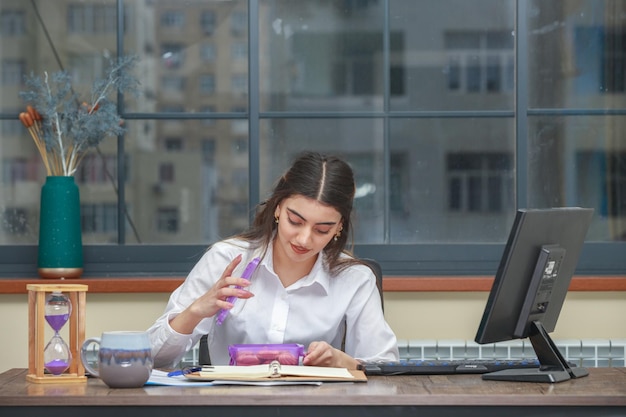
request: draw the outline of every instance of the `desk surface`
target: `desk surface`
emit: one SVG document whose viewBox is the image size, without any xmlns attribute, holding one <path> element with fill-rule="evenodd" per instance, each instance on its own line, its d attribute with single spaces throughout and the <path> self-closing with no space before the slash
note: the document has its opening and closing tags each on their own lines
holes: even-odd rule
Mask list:
<svg viewBox="0 0 626 417">
<path fill-rule="evenodd" d="M 216 412 L 231 412 L 230 416 L 299 415 L 356 415 L 364 417 L 393 409 L 393 415 L 414 415 L 418 409 L 421 416 L 448 415 L 462 416 L 477 415 L 487 416 L 496 415 L 538 415 L 557 406 L 569 416 L 596 415 L 626 415 L 626 368 L 589 368 L 590 376 L 555 384 L 521 383 L 482 380 L 479 375 L 453 375 L 370 377 L 368 383 L 329 383 L 318 386 L 253 387 L 249 386 L 176 387 L 150 386 L 134 389 L 111 389 L 99 380 L 90 378 L 87 383 L 67 384 L 37 384 L 25 382 L 26 369 L 13 369 L 0 374 L 0 407 L 10 407 L 11 415 L 66 415 L 70 411 L 77 412 L 80 407 L 89 408 L 90 416 L 99 415 L 97 410 L 106 410 L 116 406 L 115 416 L 127 415 L 158 415 L 171 415 L 173 408 L 189 407 L 188 411 L 198 408 L 212 407 Z"/>
</svg>

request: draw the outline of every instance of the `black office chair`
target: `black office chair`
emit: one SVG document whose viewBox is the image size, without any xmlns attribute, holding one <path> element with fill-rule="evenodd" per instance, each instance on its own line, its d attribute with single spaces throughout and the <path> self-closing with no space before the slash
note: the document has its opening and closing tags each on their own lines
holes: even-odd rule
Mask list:
<svg viewBox="0 0 626 417">
<path fill-rule="evenodd" d="M 380 294 L 381 306 L 384 312 L 383 282 L 383 273 L 381 265 L 375 260 L 370 258 L 361 258 L 361 262 L 362 261 L 367 264 L 374 273 L 376 278 L 376 283 Z"/>
<path fill-rule="evenodd" d="M 382 268 L 379 263 L 375 260 L 370 258 L 362 258 L 361 260 L 374 272 L 376 279 L 376 283 L 379 291 L 381 302 L 381 306 L 384 312 L 383 285 L 383 275 Z M 201 365 L 209 365 L 211 364 L 210 360 L 207 335 L 203 335 L 199 341 L 198 352 L 198 363 Z M 342 351 L 344 346 L 342 341 Z"/>
</svg>

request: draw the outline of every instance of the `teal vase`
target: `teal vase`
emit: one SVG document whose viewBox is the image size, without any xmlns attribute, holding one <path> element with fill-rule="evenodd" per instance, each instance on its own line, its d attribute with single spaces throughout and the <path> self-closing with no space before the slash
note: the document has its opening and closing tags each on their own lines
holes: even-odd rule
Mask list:
<svg viewBox="0 0 626 417">
<path fill-rule="evenodd" d="M 80 205 L 79 190 L 73 176 L 48 176 L 41 191 L 38 260 L 38 273 L 41 278 L 79 278 L 83 271 L 83 252 L 81 230 Z"/>
</svg>

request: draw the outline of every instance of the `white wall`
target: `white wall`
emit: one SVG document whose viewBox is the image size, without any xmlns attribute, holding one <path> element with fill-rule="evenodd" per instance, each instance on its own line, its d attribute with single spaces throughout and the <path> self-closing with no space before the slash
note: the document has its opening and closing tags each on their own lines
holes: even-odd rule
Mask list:
<svg viewBox="0 0 626 417">
<path fill-rule="evenodd" d="M 385 293 L 385 313 L 389 323 L 400 339 L 460 339 L 473 340 L 488 294 L 484 292 L 428 292 L 412 293 Z M 570 292 L 568 296 L 556 330 L 552 335 L 553 339 L 578 339 L 599 338 L 626 339 L 626 326 L 623 321 L 626 316 L 626 292 Z M 169 294 L 87 294 L 86 337 L 99 336 L 103 331 L 116 330 L 144 330 L 162 313 Z M 12 368 L 26 368 L 28 364 L 28 314 L 26 294 L 0 294 L 1 340 L 0 373 Z"/>
</svg>

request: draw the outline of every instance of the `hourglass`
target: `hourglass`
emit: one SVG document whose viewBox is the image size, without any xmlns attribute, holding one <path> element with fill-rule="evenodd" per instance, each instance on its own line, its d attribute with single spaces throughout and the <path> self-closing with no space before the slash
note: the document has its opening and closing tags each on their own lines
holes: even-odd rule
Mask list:
<svg viewBox="0 0 626 417">
<path fill-rule="evenodd" d="M 69 284 L 28 284 L 27 288 L 29 295 L 29 372 L 27 376 L 28 381 L 41 383 L 78 382 L 86 381 L 82 364 L 79 358 L 79 350 L 85 338 L 85 293 L 87 289 L 87 285 Z M 45 328 L 46 324 L 52 329 L 53 335 L 44 346 L 45 341 Z M 69 329 L 69 344 L 64 340 L 60 332 L 67 325 Z"/>
</svg>

